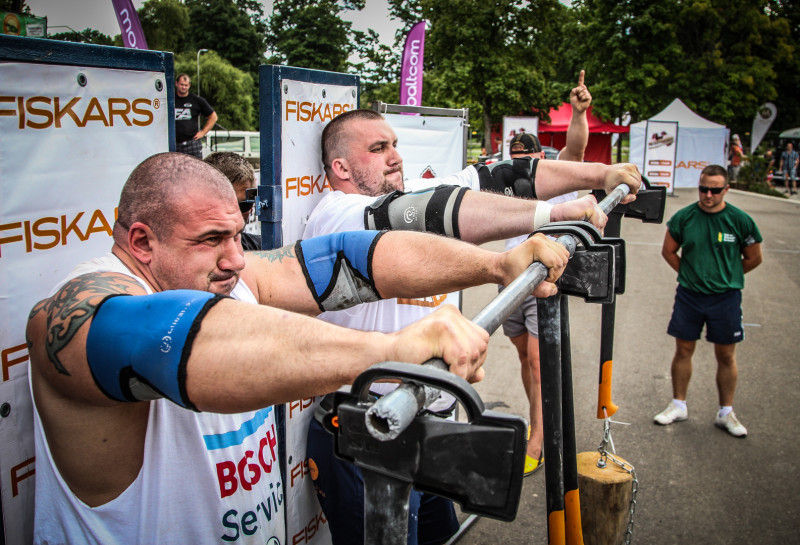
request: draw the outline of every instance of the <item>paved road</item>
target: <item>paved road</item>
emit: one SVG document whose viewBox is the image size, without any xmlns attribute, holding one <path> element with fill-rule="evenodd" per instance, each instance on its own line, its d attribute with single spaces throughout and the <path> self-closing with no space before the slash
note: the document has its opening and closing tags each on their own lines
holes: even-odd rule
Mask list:
<svg viewBox="0 0 800 545">
<path fill-rule="evenodd" d="M 664 408 L 671 398 L 669 369 L 675 341 L 665 333 L 671 311 L 676 276 L 659 255 L 666 226 L 623 220 L 622 235 L 627 243 L 627 291 L 617 302 L 614 369 L 614 402 L 621 406 L 614 418 L 631 424 L 612 428 L 618 454 L 634 464 L 640 484 L 635 518 L 634 543 L 654 545 L 755 544 L 759 545 L 800 543 L 800 469 L 799 464 L 800 364 L 794 350 L 800 311 L 800 200 L 786 200 L 730 190 L 727 200 L 753 215 L 763 235 L 764 263 L 746 277 L 743 305 L 746 339 L 737 349 L 739 381 L 734 407 L 750 436 L 736 439 L 713 426 L 717 405 L 713 348 L 704 341 L 698 343 L 689 395 L 689 420 L 666 427 L 653 425 L 653 416 Z M 599 352 L 600 308 L 574 299 L 570 303 L 577 442 L 579 452 L 595 450 L 602 437 L 603 423 L 595 418 Z M 481 518 L 458 543 L 466 544 L 547 543 L 544 474 L 526 478 L 519 514 L 511 524 Z M 500 331 L 492 335 L 486 380 L 476 387 L 489 408 L 525 416 L 527 404 L 520 380 L 516 352 Z M 466 291 L 463 313 L 473 317 L 496 293 L 486 286 Z M 667 199 L 666 217 L 697 199 L 697 191 L 686 189 Z"/>
</svg>

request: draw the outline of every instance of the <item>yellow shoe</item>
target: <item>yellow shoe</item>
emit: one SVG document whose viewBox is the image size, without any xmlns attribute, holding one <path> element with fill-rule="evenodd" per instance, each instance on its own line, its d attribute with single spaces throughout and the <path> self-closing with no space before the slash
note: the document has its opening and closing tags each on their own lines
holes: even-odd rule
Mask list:
<svg viewBox="0 0 800 545">
<path fill-rule="evenodd" d="M 543 451 L 538 460 L 535 459 L 529 455 L 526 454 L 523 476 L 528 476 L 533 474 L 537 472 L 544 464 L 544 458 Z"/>
</svg>

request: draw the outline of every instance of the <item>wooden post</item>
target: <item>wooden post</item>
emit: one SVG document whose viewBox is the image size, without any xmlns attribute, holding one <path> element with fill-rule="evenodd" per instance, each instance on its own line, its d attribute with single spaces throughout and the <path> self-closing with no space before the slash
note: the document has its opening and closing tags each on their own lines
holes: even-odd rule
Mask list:
<svg viewBox="0 0 800 545">
<path fill-rule="evenodd" d="M 628 523 L 633 479 L 632 475 L 609 459 L 605 468 L 601 469 L 596 465 L 601 455 L 596 451 L 578 453 L 577 459 L 579 490 L 581 501 L 580 507 L 584 541 L 585 545 L 619 545 L 623 542 Z M 617 455 L 619 461 L 625 461 Z"/>
</svg>

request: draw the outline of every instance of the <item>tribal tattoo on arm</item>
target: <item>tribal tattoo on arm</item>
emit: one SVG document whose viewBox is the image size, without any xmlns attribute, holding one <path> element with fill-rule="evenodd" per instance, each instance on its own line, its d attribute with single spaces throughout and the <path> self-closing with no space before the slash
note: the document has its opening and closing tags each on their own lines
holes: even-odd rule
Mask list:
<svg viewBox="0 0 800 545">
<path fill-rule="evenodd" d="M 296 259 L 296 256 L 294 252 L 294 243 L 277 249 L 257 251 L 253 252 L 254 255 L 262 259 L 265 259 L 272 263 L 276 261 L 281 262 L 286 258 Z"/>
<path fill-rule="evenodd" d="M 29 315 L 29 321 L 43 311 L 46 315 L 46 325 L 47 329 L 46 346 L 48 358 L 53 364 L 58 373 L 69 376 L 70 374 L 58 357 L 58 353 L 71 342 L 78 330 L 93 316 L 98 304 L 109 295 L 118 294 L 140 295 L 144 292 L 141 284 L 129 277 L 119 274 L 94 273 L 80 276 L 67 282 L 62 288 L 51 297 L 36 304 Z M 29 337 L 27 343 L 30 351 L 33 342 Z"/>
</svg>

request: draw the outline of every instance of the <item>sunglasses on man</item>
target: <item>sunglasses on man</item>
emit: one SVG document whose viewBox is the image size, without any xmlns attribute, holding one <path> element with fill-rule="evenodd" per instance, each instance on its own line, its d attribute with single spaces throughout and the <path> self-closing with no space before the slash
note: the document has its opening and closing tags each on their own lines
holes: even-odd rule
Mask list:
<svg viewBox="0 0 800 545">
<path fill-rule="evenodd" d="M 241 213 L 247 213 L 251 211 L 255 203 L 255 198 L 257 194 L 257 188 L 251 188 L 245 190 L 245 200 L 240 201 L 238 202 Z"/>
<path fill-rule="evenodd" d="M 698 187 L 699 192 L 704 194 L 710 191 L 712 194 L 716 195 L 721 193 L 727 186 L 728 185 L 721 187 L 711 187 L 700 185 Z"/>
</svg>

